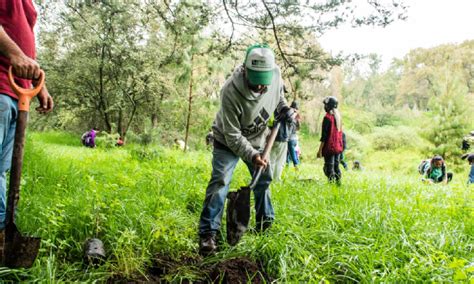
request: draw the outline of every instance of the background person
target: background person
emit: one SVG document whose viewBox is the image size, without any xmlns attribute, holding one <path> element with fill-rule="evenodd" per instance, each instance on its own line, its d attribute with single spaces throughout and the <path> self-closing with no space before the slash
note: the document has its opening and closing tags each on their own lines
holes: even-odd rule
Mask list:
<svg viewBox="0 0 474 284">
<path fill-rule="evenodd" d="M 345 170 L 348 170 L 348 166 L 345 160 L 345 156 L 344 153 L 346 149 L 347 145 L 346 138 L 346 136 L 344 132 L 342 132 L 343 148 L 343 152 L 341 154 L 340 162 Z"/>
<path fill-rule="evenodd" d="M 124 145 L 124 138 L 121 136 L 118 137 L 118 138 L 115 146 L 120 147 Z"/>
<path fill-rule="evenodd" d="M 91 130 L 84 133 L 81 137 L 81 141 L 84 146 L 91 148 L 95 148 L 96 146 L 95 139 L 97 135 L 98 129 L 96 128 L 92 128 Z"/>
<path fill-rule="evenodd" d="M 279 129 L 272 148 L 270 154 L 270 164 L 272 176 L 273 180 L 277 181 L 281 180 L 282 171 L 287 157 L 287 152 L 289 136 L 289 125 L 293 122 L 281 121 Z M 274 123 L 278 123 L 275 120 Z"/>
<path fill-rule="evenodd" d="M 299 154 L 297 150 L 298 148 L 298 138 L 297 131 L 298 131 L 300 127 L 301 118 L 298 113 L 296 117 L 296 118 L 288 127 L 288 131 L 290 134 L 288 142 L 287 161 L 288 166 L 289 165 L 291 161 L 292 162 L 295 169 L 297 170 L 300 163 Z M 296 111 L 298 111 L 299 107 L 297 102 L 293 101 L 290 106 L 292 108 Z"/>
<path fill-rule="evenodd" d="M 317 158 L 324 157 L 324 172 L 330 182 L 336 182 L 339 186 L 341 179 L 341 172 L 339 168 L 339 165 L 343 149 L 342 126 L 342 118 L 337 108 L 338 106 L 338 101 L 336 97 L 328 96 L 323 101 L 326 114 L 323 120 L 322 125 L 321 143 L 317 154 Z"/>
<path fill-rule="evenodd" d="M 474 184 L 474 153 L 469 153 L 471 154 L 464 154 L 462 157 L 462 159 L 466 159 L 468 162 L 470 167 L 470 171 L 468 177 L 468 184 Z"/>
<path fill-rule="evenodd" d="M 463 138 L 462 145 L 461 149 L 465 151 L 469 150 L 472 145 L 474 145 L 474 130 L 470 132 L 469 135 L 468 135 Z"/>
<path fill-rule="evenodd" d="M 353 163 L 353 165 L 352 170 L 355 171 L 361 171 L 363 170 L 363 166 L 362 168 L 360 161 L 356 160 Z"/>
<path fill-rule="evenodd" d="M 423 161 L 421 165 L 421 169 L 423 176 L 422 181 L 429 183 L 441 183 L 446 184 L 451 181 L 453 177 L 453 173 L 447 171 L 446 165 L 442 157 L 438 155 L 436 155 L 431 159 Z"/>
</svg>

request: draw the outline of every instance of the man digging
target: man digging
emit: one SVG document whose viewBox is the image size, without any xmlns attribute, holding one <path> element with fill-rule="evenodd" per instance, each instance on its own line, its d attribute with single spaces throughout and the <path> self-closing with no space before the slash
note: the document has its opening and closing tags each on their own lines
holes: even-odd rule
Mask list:
<svg viewBox="0 0 474 284">
<path fill-rule="evenodd" d="M 230 78 L 228 78 L 221 90 L 221 106 L 214 121 L 212 129 L 214 133 L 212 168 L 212 174 L 207 188 L 199 225 L 199 243 L 200 253 L 206 255 L 217 250 L 216 235 L 220 229 L 225 201 L 234 170 L 239 160 L 243 160 L 252 174 L 256 168 L 261 167 L 265 168 L 254 190 L 256 217 L 256 231 L 263 231 L 270 227 L 274 219 L 274 212 L 271 201 L 269 187 L 272 180 L 267 160 L 262 159 L 261 152 L 265 144 L 265 139 L 269 131 L 267 123 L 275 110 L 283 116 L 291 113 L 283 95 L 283 82 L 279 68 L 275 63 L 274 52 L 266 45 L 256 44 L 248 48 L 243 65 L 236 68 Z"/>
</svg>

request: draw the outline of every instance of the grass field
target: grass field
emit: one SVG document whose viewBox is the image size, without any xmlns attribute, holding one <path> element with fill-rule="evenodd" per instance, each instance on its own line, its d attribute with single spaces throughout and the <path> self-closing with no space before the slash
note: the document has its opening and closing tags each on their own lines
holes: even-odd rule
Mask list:
<svg viewBox="0 0 474 284">
<path fill-rule="evenodd" d="M 88 149 L 80 146 L 77 137 L 61 133 L 30 133 L 26 151 L 19 212 L 17 222 L 23 234 L 40 236 L 42 241 L 40 254 L 33 268 L 26 270 L 0 269 L 0 277 L 5 281 L 38 281 L 53 283 L 76 281 L 91 282 L 123 281 L 208 282 L 236 269 L 242 270 L 247 280 L 260 283 L 275 281 L 280 283 L 359 282 L 461 282 L 474 283 L 474 188 L 466 186 L 467 170 L 457 174 L 449 186 L 429 186 L 421 184 L 416 173 L 416 165 L 405 164 L 393 170 L 394 158 L 388 153 L 372 153 L 371 162 L 380 154 L 387 167 L 380 163 L 373 169 L 368 165 L 363 173 L 344 172 L 343 185 L 339 187 L 327 184 L 322 172 L 322 161 L 304 163 L 298 173 L 291 168 L 285 169 L 283 181 L 272 185 L 272 195 L 277 221 L 268 233 L 261 235 L 247 233 L 236 247 L 223 244 L 220 253 L 203 259 L 197 253 L 197 225 L 207 183 L 210 176 L 211 151 L 183 153 L 172 149 L 131 145 L 118 149 Z M 82 246 L 85 240 L 96 236 L 104 242 L 108 258 L 100 267 L 87 267 L 82 264 Z M 249 176 L 243 164 L 239 164 L 231 188 L 236 189 L 248 183 Z"/>
</svg>

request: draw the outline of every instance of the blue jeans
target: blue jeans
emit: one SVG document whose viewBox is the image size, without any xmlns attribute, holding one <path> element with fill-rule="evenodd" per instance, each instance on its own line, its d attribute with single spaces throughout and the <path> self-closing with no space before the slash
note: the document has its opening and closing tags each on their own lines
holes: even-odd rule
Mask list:
<svg viewBox="0 0 474 284">
<path fill-rule="evenodd" d="M 214 234 L 220 230 L 222 216 L 224 211 L 224 206 L 227 195 L 234 170 L 239 160 L 238 156 L 228 150 L 220 149 L 214 147 L 212 163 L 212 175 L 206 190 L 206 194 L 200 218 L 199 229 L 199 235 Z M 256 217 L 257 224 L 264 222 L 271 222 L 274 218 L 274 212 L 271 201 L 269 186 L 272 180 L 270 171 L 268 167 L 262 174 L 254 190 Z M 253 173 L 253 166 L 250 162 L 246 164 L 250 172 Z"/>
<path fill-rule="evenodd" d="M 288 164 L 292 161 L 294 165 L 295 166 L 299 165 L 300 162 L 299 161 L 298 156 L 295 149 L 298 141 L 296 140 L 289 140 L 288 143 L 288 149 L 287 164 Z"/>
<path fill-rule="evenodd" d="M 468 184 L 474 184 L 474 163 L 472 166 L 471 164 L 471 169 L 469 175 Z"/>
<path fill-rule="evenodd" d="M 18 113 L 17 101 L 6 95 L 0 93 L 0 144 L 1 142 L 0 151 L 1 158 L 0 167 L 0 229 L 4 229 L 5 225 L 6 203 L 6 191 L 7 193 L 6 185 L 7 173 L 11 166 L 13 146 L 16 126 L 16 121 Z"/>
</svg>

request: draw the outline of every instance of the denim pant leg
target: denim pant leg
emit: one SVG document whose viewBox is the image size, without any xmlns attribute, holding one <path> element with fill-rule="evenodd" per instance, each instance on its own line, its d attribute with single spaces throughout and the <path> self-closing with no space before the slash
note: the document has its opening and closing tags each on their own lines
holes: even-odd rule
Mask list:
<svg viewBox="0 0 474 284">
<path fill-rule="evenodd" d="M 212 174 L 206 190 L 206 194 L 200 219 L 199 228 L 199 235 L 204 235 L 210 233 L 216 233 L 220 229 L 224 206 L 233 172 L 239 160 L 239 157 L 228 151 L 214 148 L 213 152 L 212 167 Z"/>
<path fill-rule="evenodd" d="M 474 164 L 472 166 L 471 164 L 470 174 L 469 172 L 468 180 L 468 184 L 474 184 Z"/>
<path fill-rule="evenodd" d="M 259 180 L 257 184 L 254 189 L 255 208 L 256 214 L 256 223 L 258 228 L 262 221 L 273 221 L 275 217 L 274 210 L 271 201 L 270 189 L 269 188 L 271 181 L 272 181 L 271 172 L 268 167 L 261 175 Z M 254 169 L 253 164 L 247 162 L 246 164 L 252 176 L 253 175 Z"/>
<path fill-rule="evenodd" d="M 296 166 L 299 164 L 299 160 L 295 149 L 297 144 L 297 140 L 290 140 L 288 141 L 288 145 L 289 161 L 290 159 L 293 163 L 295 167 Z"/>
<path fill-rule="evenodd" d="M 5 225 L 6 205 L 6 197 L 7 187 L 6 189 L 7 172 L 11 168 L 12 155 L 18 110 L 16 101 L 7 95 L 0 94 L 0 154 L 1 158 L 0 165 L 0 229 L 3 229 Z"/>
<path fill-rule="evenodd" d="M 345 160 L 345 156 L 343 151 L 340 155 L 340 163 L 344 168 L 346 171 L 348 168 L 348 166 Z"/>
</svg>

